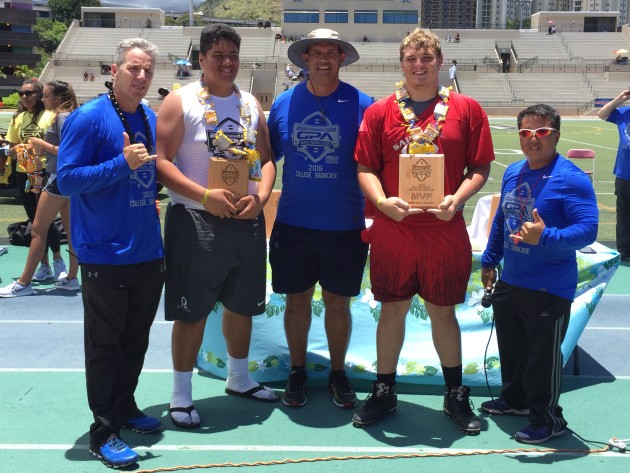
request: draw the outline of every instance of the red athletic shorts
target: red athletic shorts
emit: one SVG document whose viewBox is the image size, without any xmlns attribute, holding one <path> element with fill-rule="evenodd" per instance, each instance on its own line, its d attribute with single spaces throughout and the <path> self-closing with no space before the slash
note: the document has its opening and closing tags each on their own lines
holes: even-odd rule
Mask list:
<svg viewBox="0 0 630 473">
<path fill-rule="evenodd" d="M 367 232 L 367 238 L 370 244 L 370 279 L 375 300 L 383 302 L 394 302 L 407 300 L 417 294 L 423 299 L 437 306 L 451 306 L 464 302 L 472 267 L 472 250 L 462 214 L 457 214 L 450 222 L 437 224 L 396 222 L 387 218 L 376 218 Z"/>
</svg>

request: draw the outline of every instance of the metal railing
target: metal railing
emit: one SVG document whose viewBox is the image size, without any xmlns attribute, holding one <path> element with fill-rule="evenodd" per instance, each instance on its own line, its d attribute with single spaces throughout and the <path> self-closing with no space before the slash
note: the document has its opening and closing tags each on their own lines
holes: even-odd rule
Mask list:
<svg viewBox="0 0 630 473">
<path fill-rule="evenodd" d="M 493 58 L 489 56 L 485 56 L 482 60 L 482 63 L 497 72 L 501 72 L 502 70 L 502 62 L 497 59 L 498 58 Z"/>
</svg>

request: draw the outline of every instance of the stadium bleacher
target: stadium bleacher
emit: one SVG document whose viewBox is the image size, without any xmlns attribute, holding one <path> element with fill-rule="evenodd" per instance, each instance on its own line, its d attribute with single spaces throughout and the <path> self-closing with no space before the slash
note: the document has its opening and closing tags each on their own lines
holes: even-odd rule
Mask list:
<svg viewBox="0 0 630 473">
<path fill-rule="evenodd" d="M 620 48 L 630 49 L 630 30 L 624 25 L 624 31 L 616 33 L 561 32 L 552 36 L 539 31 L 495 30 L 465 30 L 461 32 L 462 41 L 458 43 L 446 42 L 446 31 L 434 31 L 442 39 L 443 75 L 454 59 L 458 61 L 458 85 L 462 92 L 475 98 L 486 107 L 518 107 L 542 101 L 585 113 L 597 97 L 614 97 L 629 83 L 626 79 L 630 66 L 615 64 L 614 51 Z M 199 71 L 192 69 L 189 77 L 177 77 L 174 59 L 189 58 L 191 50 L 198 46 L 199 29 L 168 27 L 143 29 L 133 28 L 87 28 L 73 26 L 42 75 L 41 80 L 61 79 L 73 83 L 81 103 L 105 91 L 103 83 L 110 77 L 100 66 L 113 63 L 115 46 L 122 39 L 135 36 L 143 37 L 157 45 L 160 51 L 153 83 L 147 98 L 153 103 L 158 103 L 157 88 L 170 88 L 177 82 L 183 85 L 199 77 Z M 241 68 L 236 83 L 243 89 L 276 96 L 285 89 L 288 43 L 276 41 L 275 36 L 279 29 L 237 28 L 241 36 Z M 377 99 L 391 94 L 395 83 L 402 78 L 398 58 L 398 42 L 352 42 L 362 58 L 355 64 L 341 69 L 340 77 Z M 249 90 L 253 85 L 271 82 L 255 80 L 260 71 L 276 70 L 273 90 Z M 501 73 L 499 50 L 509 51 L 512 65 L 509 75 Z M 95 75 L 95 82 L 83 81 L 84 71 Z"/>
</svg>

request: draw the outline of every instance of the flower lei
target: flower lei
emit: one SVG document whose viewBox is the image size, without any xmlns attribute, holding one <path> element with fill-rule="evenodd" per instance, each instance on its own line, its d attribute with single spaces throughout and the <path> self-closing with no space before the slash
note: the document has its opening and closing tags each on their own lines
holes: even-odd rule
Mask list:
<svg viewBox="0 0 630 473">
<path fill-rule="evenodd" d="M 404 125 L 411 137 L 411 142 L 408 146 L 408 152 L 412 154 L 424 154 L 436 152 L 436 146 L 432 143 L 440 134 L 448 112 L 449 108 L 447 104 L 449 99 L 450 89 L 441 85 L 438 89 L 438 95 L 441 101 L 435 105 L 434 112 L 435 123 L 429 123 L 424 130 L 419 126 L 414 126 L 417 122 L 418 118 L 411 107 L 406 106 L 405 100 L 409 98 L 409 94 L 403 80 L 396 84 L 397 88 L 396 93 L 396 99 L 401 113 L 406 122 Z"/>
<path fill-rule="evenodd" d="M 232 140 L 220 130 L 217 131 L 213 140 L 213 145 L 217 147 L 220 151 L 227 151 L 236 156 L 241 156 L 249 162 L 249 179 L 258 182 L 262 181 L 262 172 L 259 153 L 256 149 L 256 131 L 251 128 L 251 118 L 252 114 L 249 104 L 244 102 L 243 97 L 238 86 L 234 84 L 234 90 L 240 101 L 239 108 L 241 118 L 244 122 L 244 126 L 243 139 L 238 142 Z M 213 130 L 217 130 L 218 124 L 218 118 L 212 100 L 212 96 L 208 87 L 204 84 L 203 79 L 200 79 L 200 88 L 197 92 L 197 97 L 200 103 L 204 108 L 204 118 L 207 124 L 212 126 Z"/>
</svg>

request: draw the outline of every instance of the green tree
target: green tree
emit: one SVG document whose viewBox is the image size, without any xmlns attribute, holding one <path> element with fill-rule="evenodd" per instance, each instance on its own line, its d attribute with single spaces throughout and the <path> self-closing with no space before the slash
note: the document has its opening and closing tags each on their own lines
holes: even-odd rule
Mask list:
<svg viewBox="0 0 630 473">
<path fill-rule="evenodd" d="M 507 19 L 506 22 L 506 29 L 519 29 L 519 20 L 517 19 Z"/>
<path fill-rule="evenodd" d="M 19 77 L 28 78 L 37 77 L 38 75 L 35 70 L 30 68 L 26 65 L 18 65 L 20 66 L 15 66 L 15 69 L 13 75 Z"/>
<path fill-rule="evenodd" d="M 39 35 L 39 45 L 42 50 L 51 55 L 58 47 L 67 32 L 68 28 L 64 23 L 55 20 L 44 18 L 38 18 L 34 30 Z"/>
<path fill-rule="evenodd" d="M 99 0 L 49 0 L 48 5 L 51 9 L 52 18 L 63 22 L 68 25 L 75 19 L 81 19 L 81 6 L 92 7 L 100 7 L 101 5 Z"/>
</svg>

